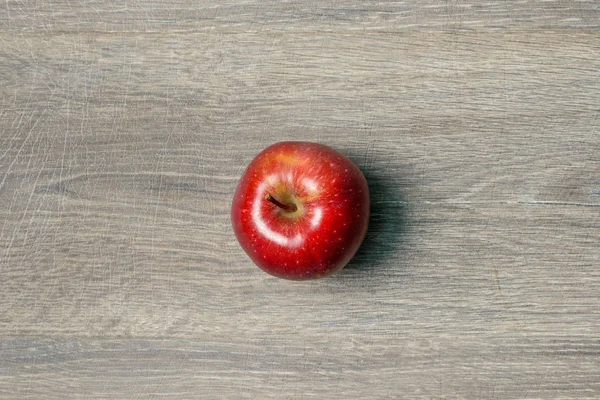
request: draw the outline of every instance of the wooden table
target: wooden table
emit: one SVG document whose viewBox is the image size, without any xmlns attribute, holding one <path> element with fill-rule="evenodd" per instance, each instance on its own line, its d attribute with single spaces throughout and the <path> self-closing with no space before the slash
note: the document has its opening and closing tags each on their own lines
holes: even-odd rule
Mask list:
<svg viewBox="0 0 600 400">
<path fill-rule="evenodd" d="M 596 1 L 439 1 L 373 2 L 321 0 L 169 1 L 138 0 L 127 2 L 90 1 L 6 0 L 0 9 L 0 399 L 265 399 L 600 398 L 600 4 Z M 368 177 L 373 200 L 370 233 L 356 258 L 340 274 L 325 280 L 299 283 L 274 279 L 255 268 L 236 242 L 229 221 L 229 206 L 237 181 L 254 154 L 273 142 L 292 139 L 323 142 L 352 157 Z"/>
</svg>

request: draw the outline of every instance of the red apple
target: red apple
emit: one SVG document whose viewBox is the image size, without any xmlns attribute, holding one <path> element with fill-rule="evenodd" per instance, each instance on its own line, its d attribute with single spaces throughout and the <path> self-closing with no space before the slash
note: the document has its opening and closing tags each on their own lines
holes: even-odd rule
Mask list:
<svg viewBox="0 0 600 400">
<path fill-rule="evenodd" d="M 359 168 L 345 156 L 325 145 L 307 142 L 281 142 L 268 147 L 255 157 L 240 180 L 233 199 L 231 218 L 235 234 L 242 247 L 253 261 L 267 273 L 284 279 L 300 280 L 324 277 L 342 269 L 354 255 L 364 239 L 368 226 L 370 201 L 367 182 Z"/>
</svg>

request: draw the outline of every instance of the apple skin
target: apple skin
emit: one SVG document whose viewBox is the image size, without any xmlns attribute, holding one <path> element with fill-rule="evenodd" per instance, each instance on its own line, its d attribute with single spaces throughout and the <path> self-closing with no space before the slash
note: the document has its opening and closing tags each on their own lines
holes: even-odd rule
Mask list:
<svg viewBox="0 0 600 400">
<path fill-rule="evenodd" d="M 280 278 L 295 280 L 321 278 L 341 270 L 355 254 L 364 239 L 368 228 L 370 201 L 367 181 L 358 167 L 345 156 L 327 146 L 309 142 L 280 142 L 266 148 L 254 158 L 242 176 L 234 195 L 231 211 L 231 220 L 235 234 L 241 246 L 257 266 L 266 272 Z"/>
</svg>

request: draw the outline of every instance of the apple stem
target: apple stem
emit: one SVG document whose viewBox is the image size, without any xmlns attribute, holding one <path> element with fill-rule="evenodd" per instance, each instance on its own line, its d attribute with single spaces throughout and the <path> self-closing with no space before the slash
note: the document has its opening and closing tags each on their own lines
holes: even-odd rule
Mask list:
<svg viewBox="0 0 600 400">
<path fill-rule="evenodd" d="M 284 210 L 289 212 L 293 212 L 297 211 L 297 206 L 294 204 L 286 204 L 282 203 L 276 199 L 270 194 L 266 194 L 268 195 L 264 198 L 268 201 L 283 209 Z"/>
</svg>

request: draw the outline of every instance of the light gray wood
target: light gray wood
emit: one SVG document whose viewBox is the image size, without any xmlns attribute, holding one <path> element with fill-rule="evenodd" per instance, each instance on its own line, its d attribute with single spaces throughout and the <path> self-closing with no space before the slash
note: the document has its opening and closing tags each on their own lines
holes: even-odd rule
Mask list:
<svg viewBox="0 0 600 400">
<path fill-rule="evenodd" d="M 0 15 L 0 399 L 231 398 L 409 398 L 600 398 L 600 35 L 597 2 L 376 3 L 292 2 L 156 2 L 136 1 L 126 6 L 101 2 L 6 1 Z M 369 234 L 357 257 L 338 275 L 318 282 L 289 282 L 271 278 L 253 266 L 235 241 L 229 222 L 229 203 L 238 178 L 254 155 L 272 142 L 289 139 L 319 141 L 348 154 L 364 171 L 372 188 L 373 212 Z"/>
<path fill-rule="evenodd" d="M 480 2 L 475 0 L 445 1 L 348 1 L 342 2 L 334 0 L 242 0 L 225 2 L 217 0 L 171 0 L 163 3 L 150 0 L 133 0 L 126 3 L 101 0 L 78 1 L 26 0 L 5 0 L 4 10 L 0 10 L 0 26 L 10 31 L 67 31 L 162 32 L 166 31 L 187 32 L 193 31 L 248 32 L 282 31 L 287 32 L 350 32 L 424 30 L 446 30 L 450 29 L 473 30 L 488 29 L 492 30 L 511 29 L 525 30 L 542 29 L 600 29 L 599 4 L 594 0 L 513 0 Z"/>
<path fill-rule="evenodd" d="M 31 399 L 96 398 L 153 398 L 186 399 L 199 397 L 220 399 L 241 398 L 397 398 L 410 397 L 419 399 L 467 397 L 482 398 L 552 398 L 556 397 L 593 398 L 597 392 L 597 381 L 590 371 L 597 367 L 598 343 L 577 338 L 566 338 L 549 342 L 536 337 L 507 339 L 500 336 L 481 335 L 469 341 L 438 337 L 435 341 L 393 335 L 377 338 L 351 338 L 335 335 L 299 340 L 286 334 L 286 337 L 245 340 L 225 338 L 221 340 L 195 339 L 11 339 L 0 342 L 3 359 L 0 372 L 10 377 L 0 379 L 4 384 L 0 393 L 18 393 L 18 398 Z"/>
</svg>

